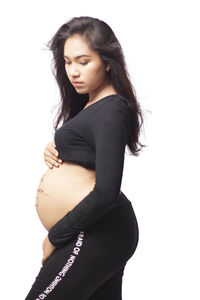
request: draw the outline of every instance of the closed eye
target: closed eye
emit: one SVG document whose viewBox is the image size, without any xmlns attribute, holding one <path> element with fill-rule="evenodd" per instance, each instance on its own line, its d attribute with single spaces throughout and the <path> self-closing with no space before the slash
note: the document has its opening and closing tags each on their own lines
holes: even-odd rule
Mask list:
<svg viewBox="0 0 200 300">
<path fill-rule="evenodd" d="M 81 65 L 85 65 L 89 63 L 87 62 L 83 62 L 85 63 L 80 63 Z M 69 65 L 70 64 L 72 63 L 70 62 L 65 62 L 65 64 Z"/>
</svg>

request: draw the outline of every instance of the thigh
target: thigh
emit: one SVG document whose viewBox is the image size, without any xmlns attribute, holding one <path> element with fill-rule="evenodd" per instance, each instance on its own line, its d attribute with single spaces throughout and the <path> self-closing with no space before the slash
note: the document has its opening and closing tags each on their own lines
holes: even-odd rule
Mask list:
<svg viewBox="0 0 200 300">
<path fill-rule="evenodd" d="M 126 207 L 121 207 L 112 209 L 94 224 L 78 234 L 75 238 L 70 240 L 67 245 L 55 251 L 52 255 L 44 264 L 34 282 L 30 291 L 25 300 L 37 300 L 41 299 L 54 300 L 64 300 L 68 299 L 79 300 L 87 300 L 91 297 L 96 300 L 95 296 L 100 299 L 102 294 L 111 295 L 116 292 L 112 297 L 105 296 L 103 299 L 120 299 L 120 291 L 121 281 L 123 273 L 122 270 L 127 262 L 133 254 L 136 248 L 138 240 L 138 228 L 136 219 L 131 204 Z"/>
<path fill-rule="evenodd" d="M 122 266 L 120 261 L 114 263 L 113 261 L 109 262 L 109 253 L 108 248 L 106 248 L 101 239 L 99 240 L 90 233 L 84 232 L 79 234 L 82 238 L 82 245 L 77 246 L 78 239 L 72 243 L 60 249 L 57 249 L 41 268 L 39 273 L 34 282 L 30 291 L 25 300 L 37 300 L 41 299 L 56 300 L 64 300 L 68 299 L 79 300 L 86 300 L 116 273 Z"/>
</svg>

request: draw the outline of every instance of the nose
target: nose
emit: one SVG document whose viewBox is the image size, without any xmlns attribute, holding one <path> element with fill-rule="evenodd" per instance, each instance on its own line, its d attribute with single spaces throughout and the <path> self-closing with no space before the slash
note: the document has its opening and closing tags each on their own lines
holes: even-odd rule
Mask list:
<svg viewBox="0 0 200 300">
<path fill-rule="evenodd" d="M 72 65 L 74 64 L 72 64 L 70 69 L 68 70 L 71 77 L 77 76 L 81 74 L 80 73 L 76 64 Z"/>
</svg>

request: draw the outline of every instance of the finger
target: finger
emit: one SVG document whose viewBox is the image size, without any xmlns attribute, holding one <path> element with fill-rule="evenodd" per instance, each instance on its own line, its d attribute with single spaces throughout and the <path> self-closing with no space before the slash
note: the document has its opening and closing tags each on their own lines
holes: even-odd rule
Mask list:
<svg viewBox="0 0 200 300">
<path fill-rule="evenodd" d="M 55 145 L 55 141 L 54 140 L 50 141 L 47 145 L 51 145 L 54 146 Z"/>
<path fill-rule="evenodd" d="M 49 168 L 52 169 L 53 169 L 53 167 L 50 163 L 46 163 Z"/>
<path fill-rule="evenodd" d="M 52 141 L 52 144 L 55 149 L 56 147 L 56 145 L 54 141 Z"/>
<path fill-rule="evenodd" d="M 53 168 L 53 165 L 44 157 L 45 164 L 50 168 Z"/>
<path fill-rule="evenodd" d="M 58 157 L 58 152 L 56 150 L 52 150 L 52 149 L 53 148 L 49 149 L 46 148 L 44 152 L 44 155 L 48 156 L 52 156 L 56 158 Z"/>
<path fill-rule="evenodd" d="M 52 144 L 49 144 L 46 148 L 48 151 L 56 156 L 58 156 L 58 150 L 57 152 L 55 143 L 50 143 Z"/>
<path fill-rule="evenodd" d="M 51 256 L 50 252 L 48 255 L 43 256 L 42 263 L 43 265 L 47 259 Z"/>
<path fill-rule="evenodd" d="M 44 264 L 46 260 L 47 260 L 49 256 L 47 255 L 43 255 L 42 262 L 42 264 Z"/>
<path fill-rule="evenodd" d="M 47 162 L 53 166 L 58 167 L 62 164 L 58 162 L 53 159 L 49 158 L 48 158 Z"/>
<path fill-rule="evenodd" d="M 55 150 L 55 148 L 51 148 L 50 151 L 54 156 L 58 157 L 58 152 L 59 151 Z"/>
<path fill-rule="evenodd" d="M 44 159 L 47 166 L 53 168 L 51 167 L 55 167 L 59 168 L 62 163 L 59 162 L 59 163 L 49 158 L 46 158 Z"/>
<path fill-rule="evenodd" d="M 54 154 L 48 151 L 45 151 L 44 154 L 44 158 L 46 159 L 50 158 L 51 160 L 49 160 L 48 160 L 51 164 L 52 162 L 51 159 L 52 160 L 55 161 L 58 163 L 62 163 L 62 160 L 54 155 Z"/>
</svg>

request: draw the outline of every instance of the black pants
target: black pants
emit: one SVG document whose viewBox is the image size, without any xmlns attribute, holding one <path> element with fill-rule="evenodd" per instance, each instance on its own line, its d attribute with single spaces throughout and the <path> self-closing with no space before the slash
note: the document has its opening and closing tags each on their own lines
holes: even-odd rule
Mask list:
<svg viewBox="0 0 200 300">
<path fill-rule="evenodd" d="M 139 230 L 137 220 L 131 203 L 121 191 L 117 204 L 112 208 L 101 218 L 85 230 L 80 232 L 75 238 L 63 247 L 55 250 L 53 254 L 46 260 L 35 280 L 30 291 L 25 300 L 37 300 L 41 299 L 54 300 L 122 300 L 122 279 L 126 263 L 134 253 L 138 243 L 139 237 Z"/>
</svg>

